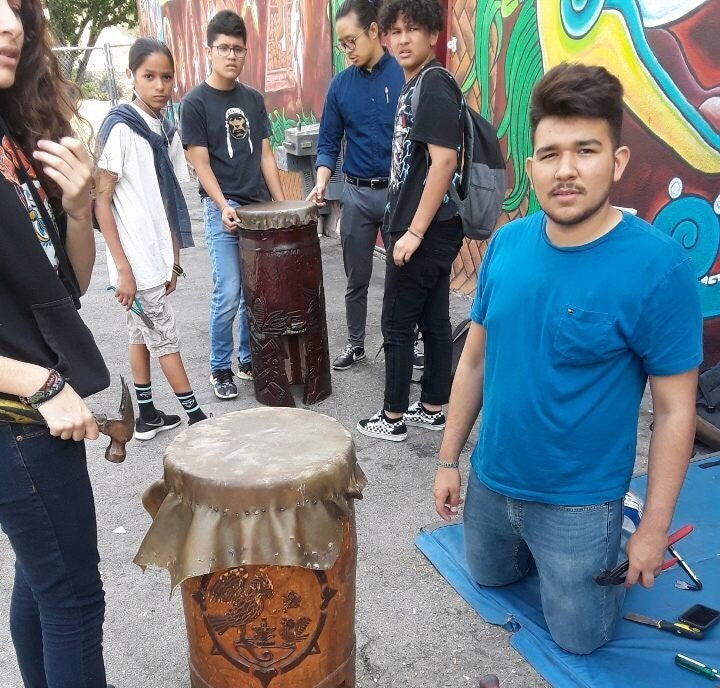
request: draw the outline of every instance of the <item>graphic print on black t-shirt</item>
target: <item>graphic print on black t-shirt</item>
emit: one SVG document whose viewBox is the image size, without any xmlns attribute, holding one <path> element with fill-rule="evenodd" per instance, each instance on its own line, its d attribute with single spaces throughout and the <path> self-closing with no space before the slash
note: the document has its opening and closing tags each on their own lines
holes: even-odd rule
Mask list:
<svg viewBox="0 0 720 688">
<path fill-rule="evenodd" d="M 417 112 L 412 111 L 413 94 L 417 81 L 417 76 L 410 80 L 403 89 L 398 100 L 393 133 L 391 171 L 388 206 L 384 225 L 390 233 L 405 232 L 409 226 L 417 210 L 424 188 L 430 165 L 428 149 L 429 144 L 458 151 L 458 163 L 461 143 L 461 102 L 457 86 L 451 83 L 452 77 L 443 70 L 432 69 L 423 78 Z M 457 209 L 446 192 L 432 222 L 448 220 L 457 215 Z M 423 70 L 440 64 L 434 59 Z M 457 184 L 459 177 L 457 171 L 451 183 Z"/>
<path fill-rule="evenodd" d="M 412 93 L 414 89 L 414 85 L 403 91 L 399 97 L 393 133 L 390 189 L 394 192 L 398 191 L 401 184 L 405 182 L 409 170 L 412 147 L 412 142 L 408 136 L 411 128 L 413 119 L 411 105 Z"/>
<path fill-rule="evenodd" d="M 230 107 L 225 114 L 225 121 L 227 140 L 228 154 L 230 158 L 234 158 L 232 139 L 247 140 L 251 155 L 253 152 L 253 145 L 250 133 L 250 124 L 248 119 L 243 110 L 237 107 Z"/>
<path fill-rule="evenodd" d="M 215 89 L 203 81 L 188 93 L 182 101 L 181 114 L 181 132 L 183 145 L 207 148 L 212 171 L 225 197 L 241 204 L 269 201 L 270 197 L 261 168 L 262 152 L 265 139 L 269 139 L 271 134 L 270 123 L 261 94 L 239 82 L 229 91 Z M 200 196 L 208 195 L 200 185 Z"/>
<path fill-rule="evenodd" d="M 0 172 L 7 182 L 14 188 L 18 198 L 27 211 L 36 235 L 52 266 L 57 270 L 59 263 L 54 246 L 32 193 L 25 183 L 21 182 L 17 170 L 22 166 L 35 187 L 37 194 L 44 204 L 48 215 L 52 220 L 53 214 L 46 193 L 42 188 L 35 172 L 24 154 L 8 140 L 7 136 L 2 136 L 0 143 Z"/>
</svg>

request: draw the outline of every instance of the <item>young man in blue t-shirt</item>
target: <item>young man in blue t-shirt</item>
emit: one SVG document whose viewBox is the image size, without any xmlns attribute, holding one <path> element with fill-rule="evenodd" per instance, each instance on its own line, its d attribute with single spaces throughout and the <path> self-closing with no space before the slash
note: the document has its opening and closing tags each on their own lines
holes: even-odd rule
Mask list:
<svg viewBox="0 0 720 688">
<path fill-rule="evenodd" d="M 543 212 L 509 223 L 498 231 L 483 259 L 468 337 L 453 385 L 446 430 L 440 450 L 435 485 L 436 510 L 445 520 L 458 513 L 460 486 L 458 458 L 478 414 L 483 411 L 479 439 L 473 454 L 464 513 L 466 553 L 471 574 L 480 585 L 507 585 L 525 576 L 533 559 L 538 570 L 544 616 L 553 639 L 563 648 L 578 655 L 592 652 L 611 638 L 626 588 L 637 582 L 649 588 L 662 565 L 670 523 L 691 453 L 695 424 L 695 392 L 701 352 L 702 321 L 696 280 L 688 258 L 678 244 L 643 221 L 610 205 L 611 186 L 621 179 L 631 153 L 620 142 L 623 108 L 621 83 L 601 67 L 563 64 L 549 71 L 535 86 L 530 112 L 533 152 L 526 169 Z M 599 586 L 593 577 L 625 557 L 620 550 L 623 499 L 633 471 L 640 401 L 648 378 L 653 399 L 654 421 L 644 516 L 625 547 L 630 564 L 625 586 Z"/>
</svg>

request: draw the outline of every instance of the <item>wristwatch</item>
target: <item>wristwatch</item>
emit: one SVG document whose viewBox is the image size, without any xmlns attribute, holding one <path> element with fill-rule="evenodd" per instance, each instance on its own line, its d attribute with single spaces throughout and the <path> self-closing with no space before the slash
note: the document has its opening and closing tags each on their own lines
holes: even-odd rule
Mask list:
<svg viewBox="0 0 720 688">
<path fill-rule="evenodd" d="M 48 401 L 58 394 L 65 386 L 66 380 L 59 372 L 54 369 L 48 369 L 49 373 L 48 377 L 40 389 L 28 397 L 19 396 L 21 403 L 36 409 L 42 404 Z"/>
</svg>

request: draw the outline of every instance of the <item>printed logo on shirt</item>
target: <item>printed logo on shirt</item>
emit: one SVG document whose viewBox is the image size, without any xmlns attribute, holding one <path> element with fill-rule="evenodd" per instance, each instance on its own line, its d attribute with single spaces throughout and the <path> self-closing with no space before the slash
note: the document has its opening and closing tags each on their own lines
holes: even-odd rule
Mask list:
<svg viewBox="0 0 720 688">
<path fill-rule="evenodd" d="M 392 191 L 397 191 L 404 182 L 408 173 L 412 149 L 412 142 L 408 137 L 412 127 L 413 115 L 411 107 L 411 97 L 414 86 L 405 93 L 400 95 L 396 113 L 392 143 L 392 161 L 390 187 Z"/>
<path fill-rule="evenodd" d="M 228 153 L 230 158 L 234 158 L 234 153 L 232 140 L 248 140 L 251 155 L 253 152 L 253 145 L 250 136 L 250 124 L 248 119 L 243 110 L 236 107 L 232 107 L 227 110 L 225 114 L 225 122 Z"/>
<path fill-rule="evenodd" d="M 20 181 L 17 171 L 21 164 L 35 187 L 38 196 L 44 204 L 49 217 L 53 220 L 53 214 L 46 193 L 42 188 L 34 170 L 21 150 L 15 148 L 4 135 L 0 145 L 0 173 L 14 188 L 20 201 L 26 209 L 36 235 L 52 266 L 57 270 L 59 265 L 55 249 L 44 221 L 33 196 L 28 186 Z"/>
</svg>

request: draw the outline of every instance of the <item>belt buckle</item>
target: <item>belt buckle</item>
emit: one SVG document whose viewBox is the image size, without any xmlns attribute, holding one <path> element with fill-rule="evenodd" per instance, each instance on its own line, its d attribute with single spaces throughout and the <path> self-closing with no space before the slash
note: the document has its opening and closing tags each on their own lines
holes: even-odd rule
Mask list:
<svg viewBox="0 0 720 688">
<path fill-rule="evenodd" d="M 371 189 L 380 188 L 375 186 L 377 185 L 375 184 L 380 184 L 382 180 L 378 178 L 373 178 L 369 180 Z"/>
</svg>

